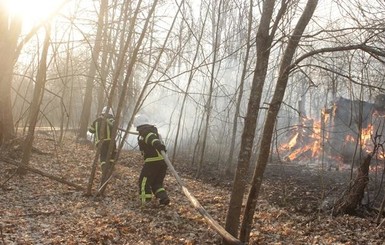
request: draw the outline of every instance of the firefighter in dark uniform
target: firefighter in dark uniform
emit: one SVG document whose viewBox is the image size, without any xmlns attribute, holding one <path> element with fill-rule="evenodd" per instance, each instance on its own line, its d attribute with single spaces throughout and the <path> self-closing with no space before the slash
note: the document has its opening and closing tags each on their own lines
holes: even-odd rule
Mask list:
<svg viewBox="0 0 385 245">
<path fill-rule="evenodd" d="M 106 162 L 108 157 L 108 151 L 109 145 L 111 141 L 111 133 L 115 122 L 113 114 L 112 109 L 107 107 L 104 107 L 101 114 L 93 122 L 89 127 L 88 130 L 90 133 L 94 134 L 94 141 L 96 146 L 99 147 L 100 145 L 100 163 L 102 174 L 100 184 L 101 187 L 109 177 L 112 172 L 112 168 L 114 163 L 116 152 L 116 146 L 115 141 L 112 146 L 111 153 L 109 160 L 109 162 Z"/>
<path fill-rule="evenodd" d="M 160 205 L 169 205 L 170 200 L 164 187 L 163 186 L 164 179 L 166 174 L 167 166 L 161 153 L 161 151 L 166 152 L 166 148 L 161 140 L 156 127 L 150 124 L 146 116 L 144 115 L 140 115 L 135 117 L 134 125 L 139 133 L 138 138 L 138 144 L 144 158 L 144 164 L 141 171 L 139 179 L 139 193 L 142 206 L 151 201 L 153 194 L 158 199 Z"/>
</svg>

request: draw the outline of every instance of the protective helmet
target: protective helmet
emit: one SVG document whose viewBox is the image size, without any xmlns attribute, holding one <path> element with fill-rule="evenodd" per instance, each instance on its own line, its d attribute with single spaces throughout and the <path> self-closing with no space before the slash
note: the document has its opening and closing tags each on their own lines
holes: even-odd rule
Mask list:
<svg viewBox="0 0 385 245">
<path fill-rule="evenodd" d="M 104 106 L 106 107 L 103 107 L 102 112 L 103 115 L 109 115 L 113 116 L 114 115 L 112 109 L 113 108 L 108 108 L 108 106 Z"/>
<path fill-rule="evenodd" d="M 144 125 L 150 125 L 150 124 L 149 120 L 147 116 L 143 114 L 138 114 L 140 115 L 136 115 L 134 119 L 134 126 L 137 127 Z"/>
</svg>

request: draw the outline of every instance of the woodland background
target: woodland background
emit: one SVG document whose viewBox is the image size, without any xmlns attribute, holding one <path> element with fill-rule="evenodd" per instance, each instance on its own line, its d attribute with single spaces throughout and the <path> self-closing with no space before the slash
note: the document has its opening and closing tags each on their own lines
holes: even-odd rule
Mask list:
<svg viewBox="0 0 385 245">
<path fill-rule="evenodd" d="M 229 233 L 243 242 L 249 241 L 256 207 L 268 163 L 285 163 L 280 145 L 287 142 L 287 132 L 300 126 L 303 119 L 321 120 L 323 108 L 330 108 L 336 99 L 342 97 L 354 101 L 372 102 L 384 93 L 384 18 L 385 6 L 383 1 L 332 0 L 328 1 L 307 0 L 245 1 L 230 0 L 196 1 L 183 0 L 175 1 L 67 0 L 60 3 L 46 19 L 32 23 L 9 12 L 5 0 L 0 4 L 0 54 L 0 142 L 5 156 L 1 162 L 16 162 L 18 170 L 27 170 L 36 149 L 36 130 L 46 130 L 53 134 L 52 143 L 56 148 L 64 147 L 65 139 L 75 134 L 73 141 L 80 144 L 88 142 L 87 127 L 106 104 L 114 109 L 118 125 L 113 129 L 123 155 L 126 150 L 137 150 L 132 126 L 133 117 L 138 113 L 147 114 L 160 131 L 167 146 L 170 159 L 177 166 L 187 165 L 197 179 L 210 170 L 216 176 L 226 176 L 231 179 L 224 226 Z M 366 178 L 373 158 L 382 155 L 382 135 L 378 135 L 378 139 L 371 150 L 356 162 L 346 163 L 352 174 L 358 164 L 366 163 L 363 173 Z M 306 165 L 313 165 L 322 172 L 331 164 L 318 157 L 305 160 Z M 372 204 L 377 210 L 375 223 L 380 224 L 382 212 L 381 203 Z M 367 188 L 367 179 L 357 184 L 361 195 Z M 87 157 L 78 164 L 89 165 L 96 157 Z M 353 210 L 360 207 L 362 197 L 358 196 L 354 202 Z M 12 150 L 18 149 L 18 157 L 8 160 Z M 319 193 L 319 205 L 326 199 L 325 193 Z M 384 166 L 380 158 L 375 165 L 376 169 Z M 12 174 L 0 182 L 4 187 Z M 381 193 L 384 189 L 380 184 L 375 191 Z M 349 203 L 353 200 L 343 200 L 339 204 Z M 352 184 L 347 186 L 350 194 Z"/>
</svg>

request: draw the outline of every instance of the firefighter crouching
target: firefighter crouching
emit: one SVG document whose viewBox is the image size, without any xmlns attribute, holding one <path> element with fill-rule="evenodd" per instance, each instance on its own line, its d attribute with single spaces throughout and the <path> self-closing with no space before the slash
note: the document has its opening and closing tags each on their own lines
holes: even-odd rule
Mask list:
<svg viewBox="0 0 385 245">
<path fill-rule="evenodd" d="M 111 154 L 108 164 L 106 161 L 108 157 L 107 157 L 109 145 L 111 141 L 111 135 L 115 120 L 113 113 L 111 108 L 104 107 L 101 114 L 97 117 L 89 127 L 88 130 L 90 133 L 94 134 L 94 141 L 96 146 L 99 147 L 100 145 L 100 163 L 102 174 L 100 184 L 101 187 L 109 177 L 112 172 L 114 162 L 116 153 L 116 146 L 115 141 L 112 147 Z"/>
<path fill-rule="evenodd" d="M 160 205 L 169 205 L 170 200 L 164 187 L 163 186 L 164 179 L 166 174 L 167 166 L 161 153 L 161 151 L 166 152 L 166 148 L 161 140 L 156 127 L 150 124 L 148 118 L 144 115 L 135 116 L 134 125 L 139 133 L 138 140 L 139 148 L 144 158 L 144 164 L 141 171 L 139 179 L 139 193 L 142 206 L 151 201 L 153 193 L 158 200 Z"/>
</svg>

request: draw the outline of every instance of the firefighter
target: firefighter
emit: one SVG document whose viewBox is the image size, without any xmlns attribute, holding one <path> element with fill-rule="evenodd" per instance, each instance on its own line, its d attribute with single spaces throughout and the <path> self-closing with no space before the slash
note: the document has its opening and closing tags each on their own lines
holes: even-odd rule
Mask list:
<svg viewBox="0 0 385 245">
<path fill-rule="evenodd" d="M 163 185 L 164 179 L 166 174 L 167 166 L 161 153 L 161 151 L 166 152 L 166 148 L 161 139 L 157 129 L 155 126 L 150 124 L 148 118 L 144 115 L 135 116 L 134 125 L 139 133 L 138 138 L 138 144 L 144 158 L 144 163 L 139 178 L 139 193 L 142 206 L 151 201 L 154 194 L 157 199 L 159 199 L 159 205 L 169 205 L 170 200 Z"/>
<path fill-rule="evenodd" d="M 89 127 L 88 130 L 90 133 L 94 134 L 94 141 L 96 146 L 100 148 L 100 163 L 102 174 L 100 184 L 101 187 L 107 179 L 108 179 L 112 172 L 113 167 L 116 153 L 116 147 L 115 140 L 112 146 L 111 153 L 110 157 L 108 162 L 107 162 L 109 146 L 111 141 L 111 135 L 115 120 L 114 119 L 114 115 L 112 109 L 105 106 L 102 111 L 102 112 L 93 122 Z"/>
</svg>

